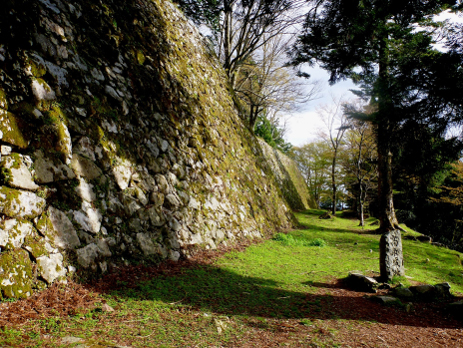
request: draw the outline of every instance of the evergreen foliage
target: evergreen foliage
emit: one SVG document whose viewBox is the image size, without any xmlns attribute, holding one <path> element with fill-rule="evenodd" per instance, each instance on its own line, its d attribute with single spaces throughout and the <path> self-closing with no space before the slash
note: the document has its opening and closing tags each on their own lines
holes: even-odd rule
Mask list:
<svg viewBox="0 0 463 348">
<path fill-rule="evenodd" d="M 283 137 L 284 132 L 282 128 L 276 124 L 272 123 L 264 114 L 259 114 L 255 127 L 255 135 L 260 137 L 268 144 L 272 147 L 279 150 L 284 153 L 288 153 L 292 150 L 292 145 L 286 141 Z"/>
<path fill-rule="evenodd" d="M 376 124 L 376 135 L 378 150 L 379 188 L 379 215 L 382 231 L 390 230 L 399 227 L 395 214 L 392 197 L 392 161 L 395 144 L 401 144 L 408 134 L 405 130 L 416 127 L 428 127 L 434 138 L 443 137 L 450 125 L 461 122 L 463 118 L 463 80 L 462 57 L 456 49 L 443 53 L 433 47 L 433 33 L 441 28 L 442 24 L 432 22 L 431 17 L 449 6 L 455 5 L 455 1 L 384 1 L 362 0 L 356 1 L 344 0 L 310 1 L 313 6 L 308 15 L 303 32 L 293 51 L 294 64 L 317 63 L 330 72 L 330 82 L 334 83 L 342 79 L 349 78 L 363 87 L 359 94 L 370 98 L 370 104 L 376 110 L 370 115 L 363 116 Z M 412 147 L 421 147 L 419 143 L 413 142 Z"/>
</svg>

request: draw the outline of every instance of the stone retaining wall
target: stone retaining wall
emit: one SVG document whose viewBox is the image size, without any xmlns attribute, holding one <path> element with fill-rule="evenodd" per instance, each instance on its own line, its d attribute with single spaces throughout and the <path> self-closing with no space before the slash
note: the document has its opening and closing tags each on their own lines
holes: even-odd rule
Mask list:
<svg viewBox="0 0 463 348">
<path fill-rule="evenodd" d="M 24 297 L 78 270 L 85 276 L 106 272 L 114 263 L 149 262 L 187 257 L 195 247 L 212 248 L 244 238 L 259 237 L 290 226 L 292 217 L 288 204 L 280 196 L 272 170 L 263 157 L 261 148 L 240 120 L 229 95 L 224 72 L 212 53 L 207 50 L 200 35 L 170 2 L 165 0 L 17 0 L 4 3 L 0 20 L 0 136 L 1 154 L 0 193 L 0 288 L 3 297 Z"/>
</svg>

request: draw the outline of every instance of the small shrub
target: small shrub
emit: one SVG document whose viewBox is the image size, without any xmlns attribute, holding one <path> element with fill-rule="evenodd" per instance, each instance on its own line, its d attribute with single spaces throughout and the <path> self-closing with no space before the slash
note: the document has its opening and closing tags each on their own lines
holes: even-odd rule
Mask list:
<svg viewBox="0 0 463 348">
<path fill-rule="evenodd" d="M 309 326 L 313 325 L 313 322 L 311 320 L 307 319 L 302 319 L 300 323 L 300 324 L 305 326 Z"/>
<path fill-rule="evenodd" d="M 309 242 L 309 245 L 312 246 L 316 246 L 323 247 L 327 245 L 326 241 L 324 241 L 324 240 L 320 238 L 317 238 Z"/>
<path fill-rule="evenodd" d="M 279 241 L 284 245 L 287 246 L 300 246 L 304 247 L 311 246 L 316 246 L 323 247 L 327 245 L 327 244 L 323 239 L 319 238 L 310 241 L 302 238 L 299 238 L 289 234 L 278 233 L 274 238 L 274 240 Z"/>
</svg>

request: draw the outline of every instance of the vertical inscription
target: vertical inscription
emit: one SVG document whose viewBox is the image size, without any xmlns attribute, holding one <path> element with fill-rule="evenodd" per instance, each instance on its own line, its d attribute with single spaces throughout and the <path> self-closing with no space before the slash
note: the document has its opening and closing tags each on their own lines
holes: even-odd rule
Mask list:
<svg viewBox="0 0 463 348">
<path fill-rule="evenodd" d="M 392 279 L 394 275 L 402 276 L 405 274 L 404 269 L 403 256 L 402 249 L 401 234 L 400 230 L 395 230 L 384 233 L 381 237 L 380 244 L 380 268 L 381 276 L 385 282 L 386 281 Z"/>
</svg>

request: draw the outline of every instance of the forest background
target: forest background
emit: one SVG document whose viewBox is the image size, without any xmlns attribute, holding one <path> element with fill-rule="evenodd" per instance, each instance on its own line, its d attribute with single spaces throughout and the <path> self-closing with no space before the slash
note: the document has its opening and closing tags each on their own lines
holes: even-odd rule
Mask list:
<svg viewBox="0 0 463 348">
<path fill-rule="evenodd" d="M 383 28 L 375 24 L 368 28 L 366 24 L 371 17 L 367 10 L 377 5 L 370 1 L 236 0 L 175 0 L 185 13 L 200 27 L 226 70 L 235 102 L 250 130 L 270 144 L 295 159 L 318 206 L 333 211 L 348 208 L 364 225 L 364 217 L 370 214 L 381 218 L 383 230 L 397 225 L 397 220 L 455 249 L 463 251 L 463 210 L 462 117 L 462 97 L 436 99 L 437 89 L 450 90 L 454 94 L 462 89 L 461 1 L 434 1 L 428 8 L 425 1 L 409 1 L 401 5 L 394 1 L 384 1 L 384 18 L 375 18 L 375 23 L 385 20 Z M 395 143 L 380 148 L 384 155 L 378 154 L 378 125 L 385 124 L 377 121 L 381 116 L 377 108 L 385 103 L 377 95 L 382 65 L 387 67 L 387 78 L 401 88 L 388 90 L 389 99 L 399 101 L 393 113 L 400 114 L 393 126 L 387 126 L 388 139 L 395 135 Z M 336 32 L 331 34 L 327 25 L 322 32 L 323 43 L 312 39 L 309 49 L 304 44 L 322 22 L 321 18 L 330 16 L 330 9 L 335 9 L 331 22 L 338 21 Z M 404 76 L 412 76 L 420 69 L 435 76 L 452 76 L 448 79 L 438 78 L 429 82 L 430 88 L 415 85 Z M 367 43 L 365 50 L 357 40 L 369 30 L 378 30 L 376 36 L 383 35 L 388 42 L 374 53 L 376 43 Z M 343 48 L 331 46 L 331 53 L 321 53 L 313 47 L 332 44 L 333 39 L 353 48 L 352 52 L 365 52 L 377 58 L 343 54 Z M 438 71 L 436 61 L 454 58 L 454 70 Z M 414 42 L 413 52 L 408 57 L 394 48 L 407 46 L 407 42 Z M 423 112 L 423 104 L 433 103 L 434 114 Z M 387 65 L 381 56 L 386 46 L 390 50 Z M 414 59 L 417 65 L 427 61 L 416 69 L 409 66 Z M 321 16 L 309 19 L 318 9 Z M 381 202 L 382 195 L 387 202 Z"/>
</svg>

